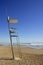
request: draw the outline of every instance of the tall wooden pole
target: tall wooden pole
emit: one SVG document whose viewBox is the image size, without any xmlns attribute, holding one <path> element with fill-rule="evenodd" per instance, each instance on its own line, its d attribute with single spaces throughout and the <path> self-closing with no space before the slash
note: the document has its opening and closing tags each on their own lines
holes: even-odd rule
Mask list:
<svg viewBox="0 0 43 65">
<path fill-rule="evenodd" d="M 9 16 L 8 18 L 8 27 L 10 38 L 11 47 L 13 59 L 14 59 L 14 53 L 13 49 L 12 40 L 10 30 L 9 20 Z"/>
</svg>

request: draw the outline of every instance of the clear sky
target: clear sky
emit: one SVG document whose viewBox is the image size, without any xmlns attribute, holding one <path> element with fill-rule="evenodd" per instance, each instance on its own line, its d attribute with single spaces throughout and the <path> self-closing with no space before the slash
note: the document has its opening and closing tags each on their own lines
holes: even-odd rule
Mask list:
<svg viewBox="0 0 43 65">
<path fill-rule="evenodd" d="M 43 42 L 43 0 L 0 0 L 0 42 L 9 42 L 9 34 L 8 29 L 7 16 L 11 16 L 9 17 L 12 18 L 18 19 L 19 23 L 15 25 L 17 27 L 20 39 L 21 42 Z"/>
</svg>

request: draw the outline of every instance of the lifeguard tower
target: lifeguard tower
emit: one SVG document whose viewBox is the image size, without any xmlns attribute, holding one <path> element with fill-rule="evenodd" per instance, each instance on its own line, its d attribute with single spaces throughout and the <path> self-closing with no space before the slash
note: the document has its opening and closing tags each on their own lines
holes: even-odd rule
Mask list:
<svg viewBox="0 0 43 65">
<path fill-rule="evenodd" d="M 20 60 L 21 56 L 21 52 L 20 45 L 19 38 L 17 30 L 17 28 L 13 27 L 12 28 L 10 24 L 17 24 L 18 22 L 18 20 L 12 19 L 9 18 L 9 15 L 7 19 L 8 23 L 8 28 L 10 39 L 11 47 L 12 55 L 12 59 Z M 18 55 L 20 56 L 16 57 L 15 58 L 14 54 L 13 41 L 13 40 L 11 39 L 16 38 L 17 44 Z"/>
</svg>

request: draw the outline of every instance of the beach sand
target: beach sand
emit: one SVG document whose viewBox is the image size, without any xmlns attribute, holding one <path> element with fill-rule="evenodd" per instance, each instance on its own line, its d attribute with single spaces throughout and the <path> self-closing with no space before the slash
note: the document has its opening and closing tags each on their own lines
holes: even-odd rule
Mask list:
<svg viewBox="0 0 43 65">
<path fill-rule="evenodd" d="M 20 48 L 15 46 L 13 49 L 14 53 L 14 56 L 15 58 L 18 57 L 16 58 L 21 57 L 20 59 L 22 60 L 14 60 L 16 59 L 12 60 L 11 61 L 12 57 L 12 53 L 11 48 L 10 46 L 0 46 L 0 65 L 43 65 L 43 49 L 36 49 L 24 47 L 20 47 Z M 19 48 L 19 52 L 18 50 Z M 9 61 L 9 59 L 10 59 L 10 60 Z"/>
</svg>

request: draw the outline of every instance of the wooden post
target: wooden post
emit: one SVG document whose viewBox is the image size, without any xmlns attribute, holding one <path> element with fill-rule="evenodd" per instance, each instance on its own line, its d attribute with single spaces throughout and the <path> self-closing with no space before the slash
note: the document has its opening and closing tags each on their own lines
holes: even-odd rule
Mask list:
<svg viewBox="0 0 43 65">
<path fill-rule="evenodd" d="M 9 16 L 8 18 L 8 27 L 10 38 L 11 47 L 13 59 L 14 59 L 14 53 L 13 49 L 12 40 L 10 30 L 9 20 Z"/>
</svg>

